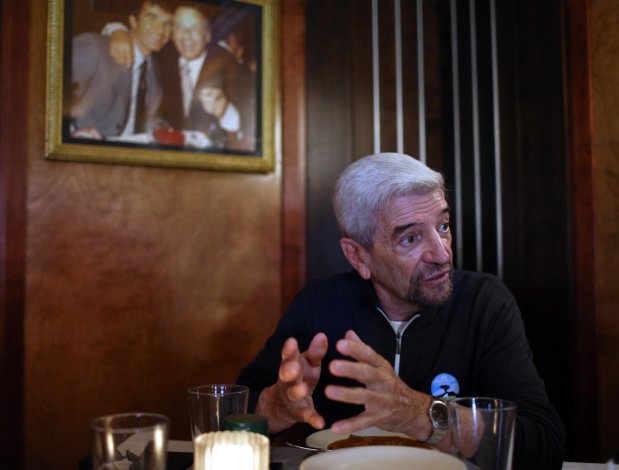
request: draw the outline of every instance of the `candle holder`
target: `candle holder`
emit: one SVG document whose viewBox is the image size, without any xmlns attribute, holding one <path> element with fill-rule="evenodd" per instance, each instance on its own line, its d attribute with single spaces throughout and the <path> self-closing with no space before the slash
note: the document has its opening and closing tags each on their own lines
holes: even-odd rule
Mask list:
<svg viewBox="0 0 619 470">
<path fill-rule="evenodd" d="M 269 470 L 269 440 L 265 435 L 244 431 L 218 431 L 199 435 L 195 438 L 194 449 L 194 470 Z"/>
</svg>

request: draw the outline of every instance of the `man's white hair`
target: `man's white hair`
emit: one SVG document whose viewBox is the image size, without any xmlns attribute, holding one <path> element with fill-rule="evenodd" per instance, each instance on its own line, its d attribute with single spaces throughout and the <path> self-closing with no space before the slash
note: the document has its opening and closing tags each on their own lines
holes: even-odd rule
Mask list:
<svg viewBox="0 0 619 470">
<path fill-rule="evenodd" d="M 333 206 L 341 235 L 352 239 L 367 248 L 371 248 L 373 237 L 377 227 L 379 214 L 393 197 L 415 194 L 424 195 L 439 190 L 444 191 L 444 180 L 441 174 L 435 171 L 411 156 L 397 153 L 378 153 L 361 158 L 350 165 L 341 173 L 336 183 L 333 198 Z"/>
</svg>

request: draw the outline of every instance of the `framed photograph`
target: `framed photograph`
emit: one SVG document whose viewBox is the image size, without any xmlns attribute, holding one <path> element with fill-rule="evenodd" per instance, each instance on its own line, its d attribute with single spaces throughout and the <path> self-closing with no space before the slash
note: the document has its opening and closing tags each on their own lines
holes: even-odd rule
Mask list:
<svg viewBox="0 0 619 470">
<path fill-rule="evenodd" d="M 277 25 L 277 0 L 50 0 L 48 34 L 46 158 L 56 160 L 176 167 L 231 171 L 268 172 L 274 169 L 278 120 Z"/>
</svg>

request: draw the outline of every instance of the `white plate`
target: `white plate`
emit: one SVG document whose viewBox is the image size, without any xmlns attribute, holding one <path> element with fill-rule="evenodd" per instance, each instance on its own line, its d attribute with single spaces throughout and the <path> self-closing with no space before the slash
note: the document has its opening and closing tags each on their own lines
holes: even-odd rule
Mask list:
<svg viewBox="0 0 619 470">
<path fill-rule="evenodd" d="M 420 448 L 395 446 L 368 446 L 366 447 L 347 448 L 316 454 L 304 460 L 300 466 L 300 470 L 418 470 L 466 470 L 465 464 L 456 458 L 438 451 Z"/>
<path fill-rule="evenodd" d="M 308 436 L 305 441 L 307 446 L 322 449 L 326 449 L 329 444 L 335 441 L 348 438 L 351 434 L 339 434 L 328 429 L 326 430 L 318 431 Z M 377 427 L 371 427 L 363 430 L 354 432 L 353 434 L 359 436 L 396 436 L 410 438 L 407 434 L 390 432 Z"/>
</svg>

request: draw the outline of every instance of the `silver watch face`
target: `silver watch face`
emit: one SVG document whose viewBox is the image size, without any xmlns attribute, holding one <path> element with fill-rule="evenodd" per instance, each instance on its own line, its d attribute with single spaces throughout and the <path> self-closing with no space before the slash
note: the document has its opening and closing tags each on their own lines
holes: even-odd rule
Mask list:
<svg viewBox="0 0 619 470">
<path fill-rule="evenodd" d="M 433 424 L 433 427 L 444 429 L 448 429 L 448 412 L 446 403 L 440 400 L 436 400 L 432 402 L 429 414 Z"/>
</svg>

